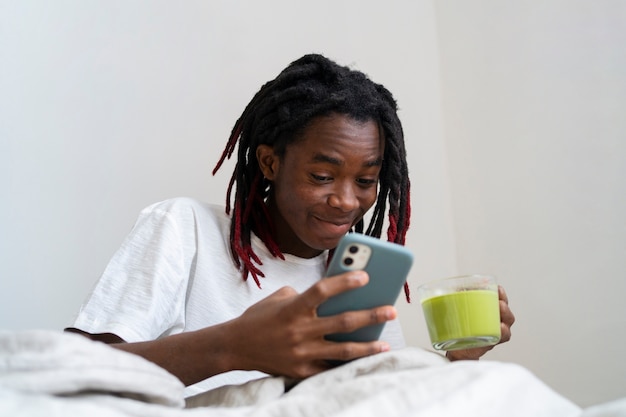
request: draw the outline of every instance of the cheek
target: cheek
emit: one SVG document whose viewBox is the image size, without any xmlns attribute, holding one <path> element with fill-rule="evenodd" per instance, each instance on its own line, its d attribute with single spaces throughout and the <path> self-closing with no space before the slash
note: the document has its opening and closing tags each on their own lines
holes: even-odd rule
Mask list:
<svg viewBox="0 0 626 417">
<path fill-rule="evenodd" d="M 306 205 L 310 203 L 310 201 L 314 200 L 313 192 L 307 187 L 300 184 L 292 178 L 282 178 L 281 181 L 274 182 L 274 191 L 278 200 L 284 208 L 288 208 L 293 210 Z"/>
<path fill-rule="evenodd" d="M 361 199 L 361 205 L 364 211 L 368 210 L 373 206 L 376 201 L 378 194 L 377 188 L 373 188 L 375 189 L 369 190 L 365 193 L 364 194 Z"/>
</svg>

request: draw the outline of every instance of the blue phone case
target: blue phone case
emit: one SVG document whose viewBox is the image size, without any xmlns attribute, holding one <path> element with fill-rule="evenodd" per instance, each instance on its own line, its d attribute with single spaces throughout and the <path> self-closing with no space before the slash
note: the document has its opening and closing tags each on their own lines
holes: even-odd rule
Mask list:
<svg viewBox="0 0 626 417">
<path fill-rule="evenodd" d="M 405 283 L 413 261 L 413 254 L 403 246 L 358 233 L 350 233 L 343 237 L 335 251 L 326 273 L 327 277 L 336 275 L 353 270 L 365 270 L 370 276 L 369 282 L 365 286 L 342 293 L 330 298 L 318 307 L 318 316 L 327 316 L 334 315 L 351 310 L 363 310 L 385 305 L 394 305 Z M 326 339 L 339 342 L 348 341 L 364 342 L 378 340 L 383 329 L 384 323 L 367 326 L 350 333 L 340 333 L 327 335 Z"/>
</svg>

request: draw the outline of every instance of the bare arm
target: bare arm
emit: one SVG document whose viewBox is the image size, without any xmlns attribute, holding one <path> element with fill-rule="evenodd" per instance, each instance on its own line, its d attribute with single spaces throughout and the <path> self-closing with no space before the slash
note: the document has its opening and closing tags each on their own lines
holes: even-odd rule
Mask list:
<svg viewBox="0 0 626 417">
<path fill-rule="evenodd" d="M 322 279 L 302 294 L 297 294 L 291 287 L 284 287 L 249 308 L 239 317 L 230 321 L 196 331 L 183 333 L 152 341 L 133 343 L 126 343 L 119 337 L 110 333 L 91 335 L 76 329 L 67 329 L 107 343 L 119 349 L 139 355 L 159 365 L 178 377 L 187 386 L 220 373 L 232 370 L 257 370 L 270 374 L 301 378 L 310 376 L 329 368 L 326 359 L 348 360 L 388 350 L 390 346 L 381 341 L 362 343 L 337 343 L 324 340 L 324 335 L 331 333 L 349 332 L 358 328 L 394 319 L 397 313 L 391 305 L 373 309 L 346 313 L 329 317 L 318 317 L 316 312 L 318 305 L 333 295 L 367 284 L 367 274 L 363 272 L 349 272 L 327 279 Z"/>
<path fill-rule="evenodd" d="M 162 367 L 179 378 L 187 386 L 222 372 L 230 370 L 225 360 L 223 340 L 226 324 L 221 324 L 193 332 L 182 333 L 151 341 L 128 343 L 115 334 L 110 333 L 92 334 L 84 332 L 78 329 L 68 328 L 67 331 L 81 334 L 93 340 L 104 342 L 118 349 L 138 355 Z"/>
</svg>

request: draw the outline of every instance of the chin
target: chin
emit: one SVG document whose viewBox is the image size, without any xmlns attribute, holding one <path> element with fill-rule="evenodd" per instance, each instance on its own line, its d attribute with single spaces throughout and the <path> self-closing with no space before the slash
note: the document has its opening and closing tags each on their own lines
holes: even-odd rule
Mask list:
<svg viewBox="0 0 626 417">
<path fill-rule="evenodd" d="M 339 242 L 343 236 L 339 236 L 339 237 L 320 239 L 318 247 L 319 250 L 331 250 L 337 247 L 339 243 Z"/>
</svg>

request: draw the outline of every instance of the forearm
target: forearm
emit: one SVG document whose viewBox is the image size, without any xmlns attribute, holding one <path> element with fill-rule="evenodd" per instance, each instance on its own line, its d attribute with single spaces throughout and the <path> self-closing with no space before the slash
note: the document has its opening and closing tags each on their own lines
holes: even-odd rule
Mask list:
<svg viewBox="0 0 626 417">
<path fill-rule="evenodd" d="M 136 354 L 160 366 L 179 378 L 186 385 L 190 385 L 201 381 L 207 378 L 233 369 L 230 363 L 227 346 L 224 342 L 226 325 L 218 325 L 196 331 L 178 334 L 153 341 L 133 343 L 122 343 L 111 345 L 116 348 Z"/>
<path fill-rule="evenodd" d="M 151 341 L 128 343 L 116 335 L 108 333 L 100 334 L 92 334 L 73 328 L 65 329 L 68 331 L 81 334 L 93 340 L 101 341 L 117 349 L 138 355 L 158 365 L 177 377 L 186 385 L 194 384 L 212 376 L 234 369 L 228 347 L 227 334 L 230 323 L 222 324 L 192 332 L 182 333 Z"/>
</svg>

